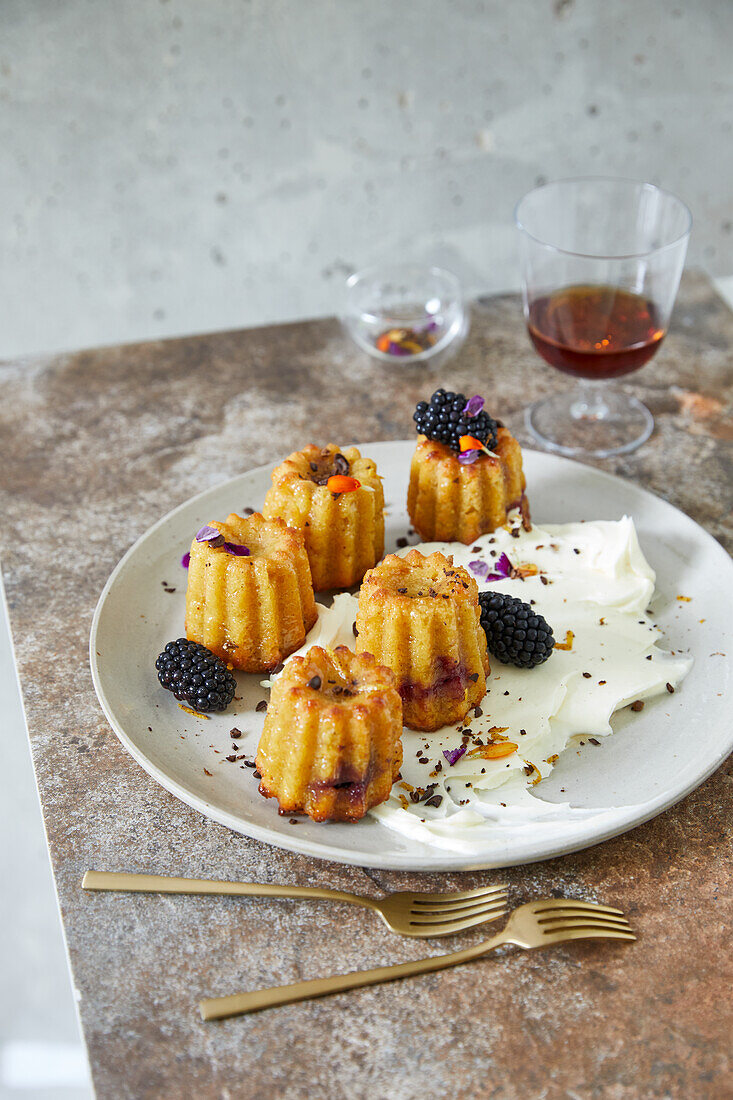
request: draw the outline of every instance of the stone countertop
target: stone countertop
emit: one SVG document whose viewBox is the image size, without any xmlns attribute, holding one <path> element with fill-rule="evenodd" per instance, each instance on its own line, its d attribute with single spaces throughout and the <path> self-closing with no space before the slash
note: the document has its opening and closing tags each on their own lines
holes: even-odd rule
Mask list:
<svg viewBox="0 0 733 1100">
<path fill-rule="evenodd" d="M 355 350 L 332 319 L 26 360 L 0 366 L 0 470 L 3 567 L 13 634 L 58 894 L 97 1096 L 105 1100 L 179 1098 L 484 1097 L 691 1098 L 733 1095 L 729 1060 L 731 955 L 723 940 L 732 915 L 730 762 L 674 808 L 624 836 L 571 856 L 505 872 L 513 903 L 555 891 L 619 905 L 642 934 L 632 949 L 589 943 L 534 954 L 504 953 L 493 961 L 212 1025 L 200 1022 L 198 997 L 410 959 L 482 938 L 474 932 L 430 945 L 395 938 L 368 913 L 348 906 L 334 911 L 286 901 L 83 894 L 80 879 L 88 867 L 323 885 L 377 895 L 384 889 L 470 887 L 486 880 L 487 873 L 424 875 L 357 869 L 308 859 L 249 840 L 201 817 L 155 784 L 122 749 L 97 705 L 86 658 L 90 619 L 101 588 L 120 556 L 149 525 L 192 494 L 313 440 L 402 438 L 410 433 L 412 406 L 439 384 L 482 393 L 525 443 L 521 406 L 528 400 L 568 385 L 530 349 L 515 295 L 477 303 L 468 342 L 446 367 L 379 367 Z M 654 437 L 635 454 L 597 464 L 668 498 L 732 548 L 733 316 L 701 274 L 684 279 L 671 333 L 655 360 L 628 381 L 658 419 Z"/>
</svg>

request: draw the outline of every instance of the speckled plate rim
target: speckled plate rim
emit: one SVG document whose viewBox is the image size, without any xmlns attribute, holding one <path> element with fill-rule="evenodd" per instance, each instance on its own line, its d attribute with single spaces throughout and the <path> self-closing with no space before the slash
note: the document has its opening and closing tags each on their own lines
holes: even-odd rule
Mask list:
<svg viewBox="0 0 733 1100">
<path fill-rule="evenodd" d="M 200 514 L 209 499 L 228 494 L 234 506 L 254 481 L 269 476 L 271 465 L 254 468 L 191 497 L 157 521 L 130 548 L 109 576 L 95 609 L 90 634 L 90 665 L 95 690 L 108 722 L 124 747 L 142 768 L 167 791 L 208 818 L 248 837 L 305 855 L 341 863 L 385 869 L 423 871 L 472 870 L 515 866 L 572 853 L 605 841 L 651 819 L 685 797 L 713 773 L 733 749 L 733 723 L 716 715 L 704 728 L 717 736 L 698 753 L 694 764 L 681 770 L 675 781 L 643 803 L 613 807 L 576 823 L 566 836 L 504 844 L 484 855 L 443 850 L 408 839 L 369 818 L 356 825 L 304 825 L 301 831 L 280 832 L 277 814 L 272 826 L 250 821 L 244 812 L 233 814 L 157 765 L 139 745 L 127 722 L 110 701 L 108 689 L 116 672 L 98 651 L 100 631 L 111 597 L 124 583 L 125 572 L 153 539 L 187 511 Z M 626 500 L 623 509 L 637 518 L 649 511 L 664 519 L 705 561 L 697 569 L 688 560 L 687 590 L 696 577 L 700 596 L 704 595 L 710 568 L 714 571 L 717 592 L 733 592 L 733 562 L 721 545 L 692 519 L 667 502 L 630 482 L 566 458 L 527 449 L 523 451 L 533 507 L 532 485 L 538 470 L 555 475 L 569 487 L 574 476 L 591 484 L 599 502 L 616 497 Z M 387 441 L 357 444 L 378 462 L 389 495 L 390 466 L 396 457 L 406 466 L 415 441 Z M 724 688 L 733 682 L 733 652 L 716 671 Z M 731 601 L 716 600 L 708 609 L 711 615 L 718 606 L 718 623 L 722 627 L 730 617 Z M 539 523 L 610 517 L 583 515 L 581 507 L 575 515 L 540 516 Z M 701 714 L 696 705 L 706 700 L 688 698 L 686 709 L 696 714 L 699 732 Z M 645 546 L 653 567 L 655 555 Z M 315 837 L 306 835 L 306 829 L 316 830 Z M 697 658 L 694 643 L 689 650 Z M 168 640 L 161 636 L 160 647 Z"/>
</svg>

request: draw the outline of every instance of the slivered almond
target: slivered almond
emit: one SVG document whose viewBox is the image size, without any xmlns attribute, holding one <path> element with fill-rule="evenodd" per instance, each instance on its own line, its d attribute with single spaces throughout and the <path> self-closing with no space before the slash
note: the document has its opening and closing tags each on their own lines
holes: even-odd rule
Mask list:
<svg viewBox="0 0 733 1100">
<path fill-rule="evenodd" d="M 492 726 L 487 732 L 488 736 L 496 737 L 500 740 L 507 740 L 506 738 L 502 738 L 498 736 L 506 732 L 509 727 L 502 727 Z"/>
</svg>

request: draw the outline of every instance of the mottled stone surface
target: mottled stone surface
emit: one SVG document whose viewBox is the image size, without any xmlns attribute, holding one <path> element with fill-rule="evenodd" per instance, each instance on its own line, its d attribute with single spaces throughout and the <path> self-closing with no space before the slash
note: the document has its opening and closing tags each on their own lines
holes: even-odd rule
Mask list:
<svg viewBox="0 0 733 1100">
<path fill-rule="evenodd" d="M 379 368 L 354 351 L 332 320 L 87 352 L 0 367 L 0 446 L 3 570 L 54 870 L 97 1093 L 101 1098 L 382 1097 L 610 1098 L 722 1097 L 733 1094 L 730 1062 L 731 778 L 725 766 L 678 806 L 626 835 L 580 854 L 508 872 L 513 903 L 554 890 L 618 905 L 630 915 L 641 936 L 636 946 L 585 944 L 531 955 L 512 953 L 467 968 L 212 1025 L 198 1020 L 198 997 L 412 958 L 450 944 L 398 940 L 362 910 L 317 908 L 290 902 L 83 895 L 79 880 L 88 866 L 325 885 L 371 893 L 409 886 L 448 888 L 485 882 L 487 874 L 415 875 L 352 869 L 278 851 L 212 824 L 155 785 L 117 743 L 96 702 L 86 659 L 90 620 L 101 586 L 123 552 L 161 513 L 207 486 L 313 439 L 384 439 L 408 435 L 412 405 L 438 381 L 491 394 L 491 405 L 524 438 L 520 411 L 525 400 L 566 384 L 538 361 L 527 343 L 516 297 L 502 297 L 477 305 L 469 340 L 448 368 Z M 732 547 L 731 484 L 733 317 L 700 275 L 685 279 L 672 333 L 654 362 L 631 380 L 631 388 L 656 412 L 657 432 L 639 454 L 601 464 L 664 495 Z"/>
</svg>

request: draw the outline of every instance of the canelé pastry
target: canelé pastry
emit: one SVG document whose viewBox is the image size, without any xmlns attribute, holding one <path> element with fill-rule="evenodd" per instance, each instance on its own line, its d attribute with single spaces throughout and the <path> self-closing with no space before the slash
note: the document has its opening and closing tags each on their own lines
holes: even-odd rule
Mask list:
<svg viewBox="0 0 733 1100">
<path fill-rule="evenodd" d="M 288 527 L 281 519 L 265 520 L 258 512 L 245 519 L 232 512 L 225 522 L 215 522 L 200 530 L 191 545 L 186 602 L 186 633 L 188 638 L 203 645 L 236 668 L 251 672 L 269 671 L 303 644 L 307 633 L 316 621 L 317 613 L 308 560 L 301 533 Z"/>
<path fill-rule="evenodd" d="M 484 697 L 489 666 L 485 631 L 481 627 L 477 584 L 468 572 L 452 564 L 452 559 L 436 552 L 426 557 L 415 548 L 403 556 L 389 555 L 365 577 L 360 590 L 356 622 L 358 650 L 373 653 L 377 660 L 394 670 L 403 704 L 403 721 L 411 729 L 430 731 L 460 720 Z"/>
<path fill-rule="evenodd" d="M 509 431 L 482 411 L 483 401 L 479 396 L 466 401 L 465 395 L 437 390 L 430 403 L 420 402 L 414 416 L 420 435 L 417 447 L 412 459 L 408 492 L 408 511 L 413 525 L 424 541 L 458 541 L 469 544 L 482 535 L 504 524 L 511 508 L 521 507 L 527 522 L 529 517 L 520 447 Z"/>
<path fill-rule="evenodd" d="M 362 457 L 356 448 L 340 448 L 334 444 L 321 448 L 311 443 L 301 451 L 291 454 L 272 472 L 272 486 L 266 496 L 263 513 L 268 519 L 279 515 L 288 525 L 303 532 L 315 590 L 320 591 L 350 587 L 360 582 L 365 572 L 380 560 L 384 552 L 384 501 L 382 485 L 373 460 Z"/>
<path fill-rule="evenodd" d="M 304 657 L 293 657 L 274 683 L 255 763 L 261 775 L 260 792 L 267 797 L 277 797 L 281 814 L 304 813 L 317 821 L 355 821 L 387 798 L 402 762 L 402 704 L 391 670 L 380 666 L 370 654 L 357 655 L 342 645 L 331 651 L 314 645 Z"/>
</svg>

